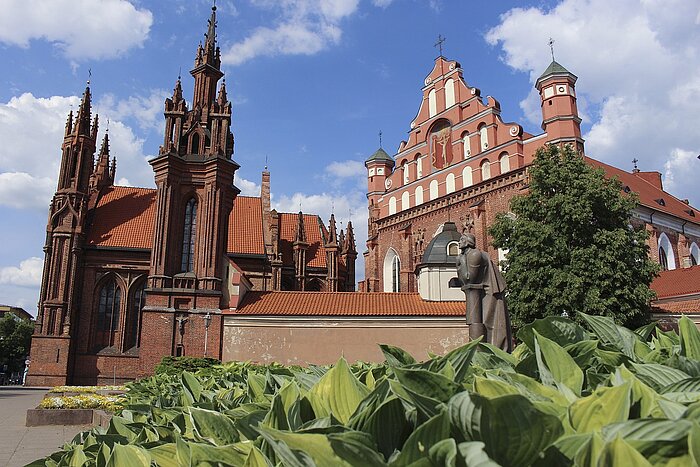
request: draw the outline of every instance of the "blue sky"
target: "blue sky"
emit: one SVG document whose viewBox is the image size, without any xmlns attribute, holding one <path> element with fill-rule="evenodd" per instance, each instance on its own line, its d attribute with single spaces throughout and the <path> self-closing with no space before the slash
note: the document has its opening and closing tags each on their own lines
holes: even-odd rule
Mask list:
<svg viewBox="0 0 700 467">
<path fill-rule="evenodd" d="M 554 38 L 556 59 L 579 77 L 577 87 L 587 155 L 629 170 L 636 156 L 642 170 L 659 170 L 669 192 L 699 206 L 700 132 L 700 5 L 691 1 L 591 0 L 532 1 L 394 0 L 218 0 L 218 36 L 229 95 L 234 107 L 235 160 L 241 165 L 235 182 L 246 194 L 257 195 L 266 156 L 271 171 L 273 204 L 278 210 L 315 212 L 327 219 L 332 209 L 343 224 L 352 218 L 358 237 L 358 250 L 363 252 L 366 235 L 365 158 L 378 147 L 378 131 L 383 131 L 383 146 L 391 154 L 405 136 L 420 104 L 422 83 L 439 51 L 434 47 L 438 34 L 445 36 L 444 55 L 461 63 L 467 83 L 500 100 L 503 120 L 520 122 L 528 132 L 539 133 L 540 113 L 532 83 L 551 60 L 547 39 Z M 0 186 L 0 303 L 18 305 L 35 314 L 41 271 L 47 207 L 56 185 L 62 132 L 68 110 L 76 107 L 90 69 L 94 111 L 100 113 L 102 135 L 108 118 L 112 152 L 116 158 L 119 184 L 154 186 L 148 159 L 156 154 L 162 139 L 162 102 L 170 93 L 181 68 L 186 99 L 191 99 L 192 81 L 189 75 L 198 41 L 202 40 L 212 3 L 198 0 L 165 2 L 125 0 L 5 0 L 0 20 Z M 358 260 L 359 281 L 364 267 Z"/>
</svg>

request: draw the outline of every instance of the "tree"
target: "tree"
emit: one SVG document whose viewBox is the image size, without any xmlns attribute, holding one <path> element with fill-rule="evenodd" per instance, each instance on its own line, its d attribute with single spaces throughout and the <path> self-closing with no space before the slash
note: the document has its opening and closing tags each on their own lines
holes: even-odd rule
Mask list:
<svg viewBox="0 0 700 467">
<path fill-rule="evenodd" d="M 24 368 L 24 361 L 30 350 L 31 338 L 33 331 L 33 326 L 31 322 L 24 319 L 20 319 L 10 313 L 6 313 L 0 320 L 0 370 L 7 364 L 8 373 L 19 371 Z"/>
<path fill-rule="evenodd" d="M 569 146 L 549 145 L 538 150 L 529 172 L 529 193 L 511 200 L 512 215 L 501 213 L 489 232 L 496 247 L 508 249 L 505 276 L 508 286 L 508 305 L 514 327 L 518 328 L 538 318 L 565 315 L 577 320 L 577 312 L 608 316 L 626 327 L 638 327 L 649 320 L 649 300 L 655 297 L 649 286 L 659 267 L 649 259 L 647 243 L 648 233 L 642 228 L 636 229 L 631 226 L 631 213 L 637 203 L 636 195 L 623 193 L 621 182 L 615 178 L 605 179 L 603 170 L 592 167 Z"/>
</svg>

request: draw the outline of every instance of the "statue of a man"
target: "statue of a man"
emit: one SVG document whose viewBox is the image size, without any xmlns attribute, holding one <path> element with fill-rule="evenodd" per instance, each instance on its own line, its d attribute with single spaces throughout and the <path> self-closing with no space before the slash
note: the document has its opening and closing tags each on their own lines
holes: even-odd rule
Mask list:
<svg viewBox="0 0 700 467">
<path fill-rule="evenodd" d="M 461 251 L 457 258 L 457 268 L 458 278 L 462 284 L 461 288 L 466 297 L 466 304 L 467 322 L 470 327 L 469 332 L 472 339 L 483 336 L 485 341 L 494 345 L 506 351 L 511 351 L 511 328 L 505 300 L 506 285 L 503 276 L 485 252 L 477 249 L 474 234 L 466 233 L 460 237 L 459 247 Z"/>
</svg>

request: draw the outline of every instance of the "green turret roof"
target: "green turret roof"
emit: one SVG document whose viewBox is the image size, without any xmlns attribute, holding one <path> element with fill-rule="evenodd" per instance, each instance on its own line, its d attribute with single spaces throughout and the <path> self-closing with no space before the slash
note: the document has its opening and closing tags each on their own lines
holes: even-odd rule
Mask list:
<svg viewBox="0 0 700 467">
<path fill-rule="evenodd" d="M 563 66 L 557 62 L 553 60 L 550 64 L 537 80 L 536 84 L 550 76 L 555 75 L 568 74 L 574 77 L 575 81 L 577 77 Z"/>
<path fill-rule="evenodd" d="M 381 148 L 379 148 L 376 152 L 367 159 L 366 162 L 379 161 L 385 161 L 389 162 L 394 163 L 394 160 Z"/>
</svg>

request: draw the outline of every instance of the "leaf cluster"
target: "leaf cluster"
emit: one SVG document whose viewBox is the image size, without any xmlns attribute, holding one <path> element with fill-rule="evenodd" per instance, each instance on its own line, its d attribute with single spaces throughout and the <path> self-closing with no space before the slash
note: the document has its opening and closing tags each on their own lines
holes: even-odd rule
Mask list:
<svg viewBox="0 0 700 467">
<path fill-rule="evenodd" d="M 648 323 L 648 303 L 654 296 L 649 286 L 659 267 L 649 259 L 646 230 L 631 226 L 631 214 L 637 203 L 636 195 L 624 193 L 623 186 L 617 178 L 606 178 L 602 169 L 594 168 L 569 146 L 549 145 L 538 150 L 529 172 L 529 193 L 511 200 L 511 213 L 498 215 L 490 231 L 495 246 L 508 250 L 504 269 L 509 292 L 508 303 L 512 324 L 517 328 L 537 318 L 564 315 L 582 322 L 577 316 L 580 312 L 611 317 L 619 324 L 635 327 Z"/>
<path fill-rule="evenodd" d="M 202 373 L 161 374 L 130 384 L 122 414 L 113 417 L 107 429 L 97 428 L 79 435 L 61 451 L 30 465 L 38 466 L 187 465 L 218 466 L 450 466 L 691 465 L 700 459 L 700 332 L 688 318 L 681 319 L 679 333 L 664 332 L 651 325 L 633 331 L 615 324 L 611 318 L 581 314 L 585 327 L 562 317 L 547 317 L 523 327 L 518 336 L 522 342 L 511 355 L 479 340 L 419 363 L 402 348 L 380 345 L 386 359 L 382 364 L 360 363 L 350 365 L 342 358 L 333 366 L 291 367 L 232 362 Z"/>
</svg>

